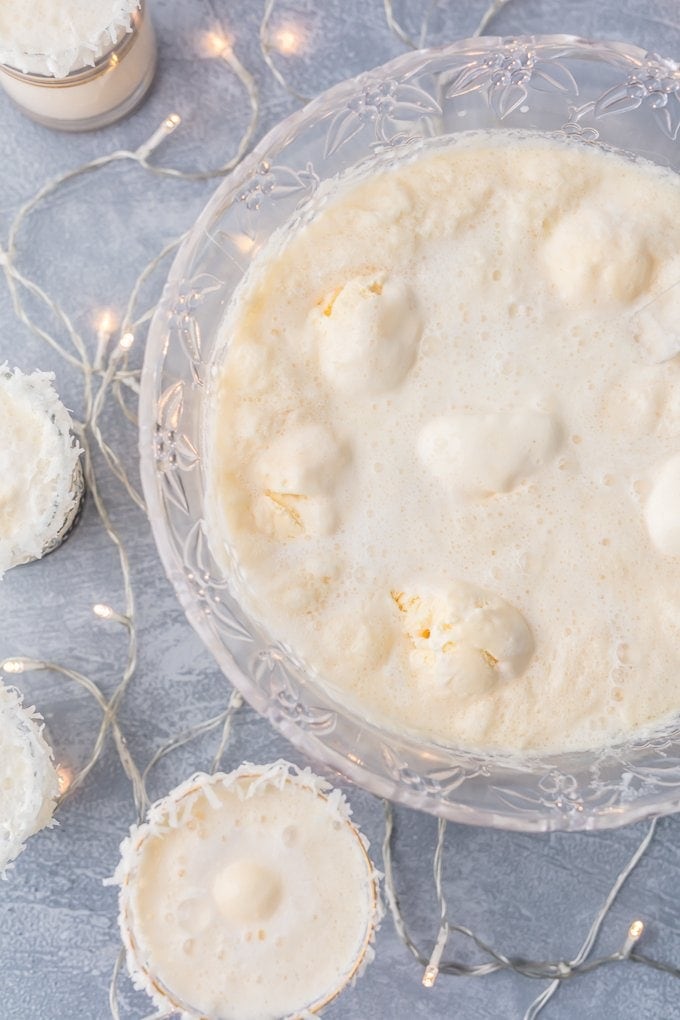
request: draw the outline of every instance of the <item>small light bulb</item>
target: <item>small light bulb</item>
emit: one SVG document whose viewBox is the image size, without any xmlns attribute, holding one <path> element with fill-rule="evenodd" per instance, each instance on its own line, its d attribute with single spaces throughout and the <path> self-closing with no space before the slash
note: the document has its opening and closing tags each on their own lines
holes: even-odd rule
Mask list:
<svg viewBox="0 0 680 1020">
<path fill-rule="evenodd" d="M 273 45 L 282 55 L 292 55 L 300 51 L 303 47 L 304 38 L 302 32 L 293 25 L 285 25 L 275 32 L 273 38 Z"/>
<path fill-rule="evenodd" d="M 439 972 L 438 967 L 432 964 L 429 964 L 424 971 L 422 979 L 422 985 L 426 988 L 432 988 L 434 985 Z"/>
<path fill-rule="evenodd" d="M 173 131 L 180 125 L 181 121 L 180 115 L 176 113 L 172 113 L 167 117 L 163 123 L 165 128 L 169 131 Z"/>
<path fill-rule="evenodd" d="M 107 621 L 112 621 L 124 627 L 129 630 L 132 628 L 132 621 L 129 617 L 118 612 L 108 605 L 98 603 L 93 606 L 93 612 L 100 620 Z"/>
<path fill-rule="evenodd" d="M 244 234 L 231 235 L 236 246 L 242 254 L 247 254 L 251 252 L 255 245 L 255 243 L 253 239 Z"/>
<path fill-rule="evenodd" d="M 71 787 L 74 777 L 74 770 L 68 766 L 58 765 L 56 769 L 59 793 L 63 795 Z"/>
<path fill-rule="evenodd" d="M 644 932 L 644 924 L 641 920 L 637 919 L 630 924 L 621 952 L 622 957 L 626 959 L 629 957 L 634 947 Z"/>
<path fill-rule="evenodd" d="M 24 665 L 22 661 L 17 659 L 9 659 L 4 662 L 2 667 L 5 673 L 14 674 L 22 673 L 24 670 Z"/>
<path fill-rule="evenodd" d="M 127 331 L 122 334 L 119 344 L 120 348 L 125 351 L 129 351 L 133 344 L 135 338 L 133 332 Z"/>
<path fill-rule="evenodd" d="M 109 338 L 116 326 L 116 319 L 114 313 L 108 309 L 104 309 L 98 316 L 96 321 L 97 333 L 100 338 Z"/>
<path fill-rule="evenodd" d="M 216 31 L 207 31 L 201 37 L 201 50 L 204 55 L 208 57 L 220 57 L 232 51 L 232 39 L 220 32 Z"/>
</svg>

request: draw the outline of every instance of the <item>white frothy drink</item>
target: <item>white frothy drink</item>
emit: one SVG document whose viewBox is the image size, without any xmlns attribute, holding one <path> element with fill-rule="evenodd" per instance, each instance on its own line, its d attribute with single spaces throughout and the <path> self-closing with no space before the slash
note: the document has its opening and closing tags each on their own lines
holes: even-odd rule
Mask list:
<svg viewBox="0 0 680 1020">
<path fill-rule="evenodd" d="M 375 721 L 454 745 L 513 751 L 601 747 L 669 718 L 680 709 L 680 184 L 675 173 L 598 148 L 519 133 L 478 133 L 357 180 L 333 185 L 311 221 L 262 250 L 233 300 L 222 328 L 225 345 L 207 416 L 208 508 L 213 548 L 229 570 L 237 562 L 242 603 L 276 637 L 285 641 L 340 698 Z"/>
<path fill-rule="evenodd" d="M 160 1009 L 217 1020 L 270 1020 L 318 1009 L 353 980 L 373 956 L 371 944 L 381 913 L 376 874 L 367 854 L 367 842 L 350 821 L 350 810 L 340 792 L 313 774 L 280 761 L 268 766 L 243 765 L 232 774 L 196 775 L 153 806 L 146 823 L 133 829 L 121 848 L 121 861 L 113 880 L 120 885 L 120 925 L 127 952 L 128 967 L 137 987 L 145 989 Z"/>
</svg>

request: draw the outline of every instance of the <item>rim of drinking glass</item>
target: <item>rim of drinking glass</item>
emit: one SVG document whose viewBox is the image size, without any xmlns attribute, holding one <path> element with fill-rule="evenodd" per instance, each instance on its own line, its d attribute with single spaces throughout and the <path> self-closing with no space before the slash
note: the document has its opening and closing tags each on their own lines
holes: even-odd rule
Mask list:
<svg viewBox="0 0 680 1020">
<path fill-rule="evenodd" d="M 383 917 L 382 903 L 379 888 L 379 875 L 369 854 L 365 839 L 356 824 L 349 815 L 342 822 L 356 843 L 366 869 L 368 889 L 368 904 L 366 929 L 351 965 L 339 984 L 305 1005 L 297 1008 L 294 1013 L 285 1015 L 294 1020 L 302 1013 L 319 1014 L 357 980 L 369 959 L 368 954 Z M 147 830 L 137 842 L 119 889 L 119 926 L 126 932 L 123 938 L 126 948 L 128 941 L 135 960 L 135 967 L 157 994 L 172 1004 L 173 1009 L 208 1020 L 194 1005 L 183 999 L 155 974 L 147 962 L 142 960 L 142 954 L 130 916 L 129 885 L 136 878 L 140 854 L 146 842 L 158 837 L 147 818 L 138 828 L 146 826 Z M 332 790 L 317 790 L 305 782 L 305 774 L 298 771 L 290 774 L 290 763 L 281 759 L 277 762 L 257 766 L 247 763 L 229 773 L 212 773 L 207 780 L 217 782 L 225 777 L 232 780 L 227 789 L 243 780 L 258 781 L 277 765 L 285 766 L 289 771 L 281 786 L 288 784 L 306 790 L 328 804 Z M 167 794 L 161 799 L 162 803 L 178 807 L 185 798 L 201 792 L 205 787 L 201 782 L 189 780 Z"/>
</svg>

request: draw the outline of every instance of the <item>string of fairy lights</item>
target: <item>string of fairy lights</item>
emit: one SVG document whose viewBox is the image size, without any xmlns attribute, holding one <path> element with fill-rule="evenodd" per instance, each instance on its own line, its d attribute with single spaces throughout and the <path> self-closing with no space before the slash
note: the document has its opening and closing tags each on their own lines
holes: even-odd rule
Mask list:
<svg viewBox="0 0 680 1020">
<path fill-rule="evenodd" d="M 142 341 L 156 303 L 139 311 L 141 294 L 180 246 L 184 235 L 167 243 L 141 271 L 119 316 L 106 309 L 98 315 L 93 337 L 78 331 L 61 304 L 19 269 L 21 233 L 27 219 L 69 183 L 113 164 L 135 165 L 156 176 L 191 181 L 210 181 L 227 175 L 251 149 L 259 121 L 260 101 L 257 80 L 235 54 L 236 39 L 220 28 L 202 33 L 200 50 L 205 58 L 222 61 L 242 86 L 249 108 L 248 121 L 231 157 L 215 169 L 187 171 L 157 162 L 157 151 L 182 122 L 178 114 L 170 112 L 151 136 L 136 149 L 116 150 L 49 180 L 19 208 L 10 226 L 5 247 L 0 246 L 0 269 L 4 273 L 16 318 L 61 357 L 65 365 L 82 376 L 83 411 L 75 426 L 83 452 L 83 467 L 87 487 L 106 537 L 116 551 L 123 593 L 120 611 L 101 601 L 92 607 L 96 620 L 119 628 L 126 640 L 113 692 L 108 698 L 89 676 L 60 664 L 17 655 L 0 662 L 0 670 L 10 678 L 29 671 L 49 671 L 79 686 L 91 696 L 102 714 L 88 759 L 78 770 L 60 765 L 60 805 L 82 786 L 100 758 L 110 734 L 130 786 L 138 821 L 143 819 L 150 802 L 146 786 L 151 773 L 165 757 L 185 745 L 219 731 L 219 741 L 210 769 L 219 770 L 243 698 L 234 690 L 224 710 L 180 732 L 157 750 L 142 770 L 129 750 L 118 719 L 121 704 L 135 675 L 139 642 L 138 620 L 128 552 L 108 510 L 95 466 L 95 450 L 135 506 L 145 513 L 144 499 L 132 484 L 121 459 L 106 439 L 101 422 L 108 401 L 113 399 L 124 418 L 136 425 L 136 415 L 130 403 L 139 393 L 139 371 L 130 365 L 130 351 Z M 503 970 L 548 983 L 527 1009 L 524 1020 L 535 1020 L 563 982 L 610 964 L 628 962 L 641 964 L 680 978 L 680 968 L 649 958 L 636 948 L 646 926 L 640 918 L 631 920 L 619 950 L 601 958 L 591 955 L 603 923 L 621 890 L 652 842 L 658 823 L 653 819 L 639 845 L 618 876 L 591 923 L 579 952 L 571 960 L 535 961 L 498 951 L 451 917 L 444 892 L 443 875 L 447 822 L 439 820 L 432 874 L 438 909 L 432 948 L 427 952 L 416 942 L 401 908 L 393 859 L 395 838 L 393 806 L 385 801 L 385 826 L 383 844 L 384 894 L 398 937 L 423 970 L 422 985 L 431 989 L 439 975 L 481 977 Z M 291 21 L 273 29 L 277 0 L 265 0 L 258 33 L 262 60 L 279 86 L 301 103 L 310 98 L 291 86 L 276 62 L 277 55 L 290 56 L 305 52 L 305 27 Z M 437 0 L 422 0 L 423 14 L 418 34 L 410 34 L 398 20 L 392 0 L 383 0 L 385 24 L 394 37 L 410 49 L 426 45 L 429 22 Z M 483 957 L 473 965 L 444 957 L 448 939 L 454 933 L 469 941 Z M 118 986 L 124 958 L 122 949 L 116 960 L 109 991 L 110 1016 L 120 1020 Z M 513 0 L 492 0 L 472 35 L 484 33 L 497 13 Z M 57 329 L 45 329 L 29 309 L 29 301 L 48 313 Z"/>
</svg>

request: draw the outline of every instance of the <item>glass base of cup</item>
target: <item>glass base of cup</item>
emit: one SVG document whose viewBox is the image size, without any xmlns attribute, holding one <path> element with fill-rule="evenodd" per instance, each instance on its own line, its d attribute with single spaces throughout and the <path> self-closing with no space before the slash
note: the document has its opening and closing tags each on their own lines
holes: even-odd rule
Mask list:
<svg viewBox="0 0 680 1020">
<path fill-rule="evenodd" d="M 74 530 L 81 517 L 87 492 L 82 466 L 79 460 L 74 471 L 71 490 L 75 497 L 74 502 L 56 534 L 43 548 L 38 556 L 30 556 L 13 565 L 20 566 L 38 561 L 56 550 L 64 543 Z"/>
<path fill-rule="evenodd" d="M 72 533 L 81 518 L 87 492 L 82 466 L 79 460 L 74 472 L 72 489 L 77 497 L 72 507 L 54 538 L 46 545 L 41 554 L 40 559 L 54 551 L 62 545 Z"/>
<path fill-rule="evenodd" d="M 122 119 L 136 110 L 142 103 L 152 83 L 155 73 L 155 60 L 136 89 L 128 96 L 126 100 L 114 108 L 100 114 L 91 117 L 68 120 L 43 115 L 15 100 L 16 104 L 23 113 L 36 123 L 48 128 L 68 132 L 84 132 L 94 130 L 108 126 Z"/>
</svg>

